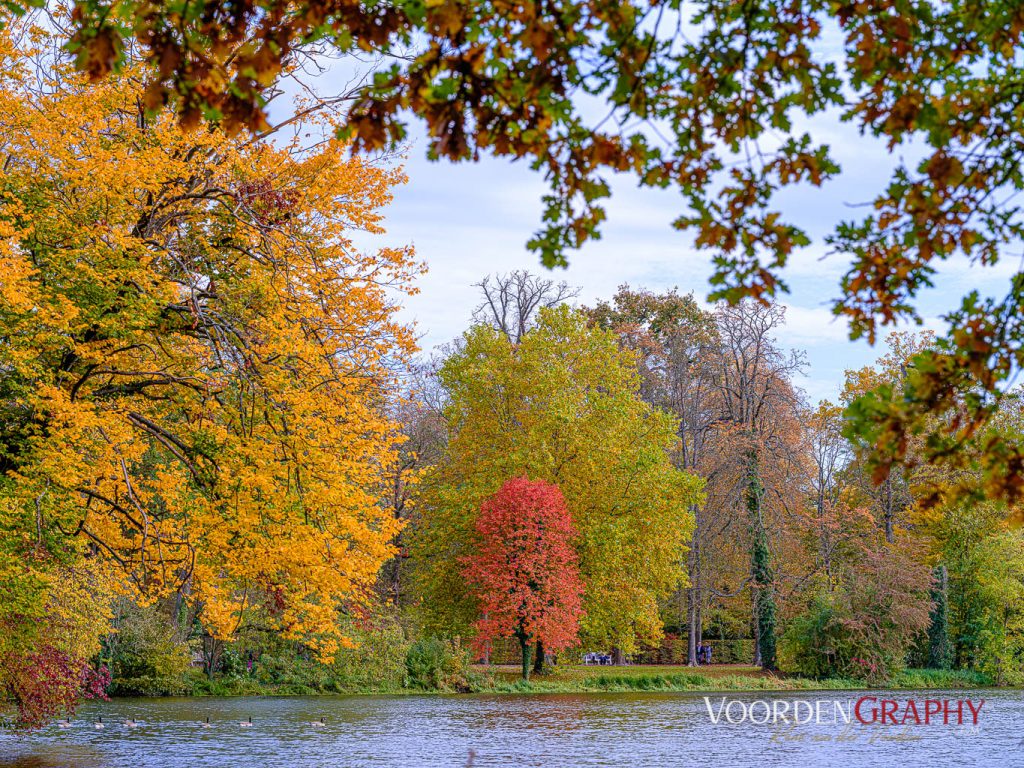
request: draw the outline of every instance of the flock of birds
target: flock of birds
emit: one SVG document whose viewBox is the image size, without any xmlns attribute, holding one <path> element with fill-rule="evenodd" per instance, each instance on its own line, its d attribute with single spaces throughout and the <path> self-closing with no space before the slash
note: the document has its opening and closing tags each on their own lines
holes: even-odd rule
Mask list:
<svg viewBox="0 0 1024 768">
<path fill-rule="evenodd" d="M 326 720 L 322 717 L 321 719 L 307 722 L 305 724 L 310 727 L 322 727 L 326 726 Z M 129 718 L 123 722 L 123 726 L 127 728 L 136 728 L 141 724 L 133 718 Z M 99 730 L 105 729 L 107 725 L 103 720 L 101 715 L 93 723 L 94 729 Z M 247 720 L 237 722 L 237 726 L 243 728 L 250 728 L 254 727 L 251 715 Z M 58 722 L 58 728 L 65 729 L 72 727 L 72 721 L 69 719 L 65 719 Z M 204 722 L 199 723 L 199 727 L 208 728 L 213 727 L 209 717 L 206 717 Z"/>
</svg>

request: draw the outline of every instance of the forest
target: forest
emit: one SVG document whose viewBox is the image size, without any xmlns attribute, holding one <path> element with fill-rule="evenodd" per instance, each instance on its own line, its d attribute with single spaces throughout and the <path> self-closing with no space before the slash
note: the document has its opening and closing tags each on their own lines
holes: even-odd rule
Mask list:
<svg viewBox="0 0 1024 768">
<path fill-rule="evenodd" d="M 479 303 L 463 335 L 431 353 L 416 349 L 416 330 L 397 316 L 424 267 L 410 246 L 360 250 L 356 234 L 384 235 L 381 212 L 405 177 L 394 156 L 352 153 L 335 114 L 316 104 L 257 134 L 180 126 L 178 116 L 147 107 L 145 63 L 129 58 L 113 79 L 79 73 L 52 29 L 8 24 L 0 35 L 0 689 L 17 727 L 34 727 L 71 712 L 82 699 L 122 695 L 485 690 L 496 685 L 490 667 L 515 664 L 525 686 L 597 652 L 619 664 L 697 665 L 699 647 L 711 645 L 714 662 L 752 665 L 777 678 L 882 685 L 911 670 L 950 671 L 976 683 L 1024 684 L 1024 541 L 1015 486 L 1024 421 L 1016 388 L 983 374 L 957 389 L 938 386 L 981 336 L 958 338 L 956 348 L 928 333 L 891 332 L 873 366 L 848 372 L 836 402 L 809 403 L 800 387 L 806 361 L 786 343 L 785 308 L 769 293 L 704 303 L 691 294 L 629 286 L 588 306 L 565 282 L 523 271 L 479 276 Z"/>
</svg>

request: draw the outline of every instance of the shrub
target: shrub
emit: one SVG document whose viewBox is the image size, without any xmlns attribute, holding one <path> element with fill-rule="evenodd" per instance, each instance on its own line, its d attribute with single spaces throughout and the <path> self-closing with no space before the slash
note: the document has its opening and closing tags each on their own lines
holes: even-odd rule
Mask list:
<svg viewBox="0 0 1024 768">
<path fill-rule="evenodd" d="M 372 689 L 376 690 L 393 691 L 404 687 L 407 674 L 407 658 L 410 645 L 400 624 L 392 617 L 383 617 L 374 620 L 371 625 L 350 632 L 356 647 L 340 649 L 330 667 L 335 690 L 341 692 Z"/>
<path fill-rule="evenodd" d="M 468 667 L 468 659 L 466 654 L 457 643 L 450 643 L 438 638 L 424 638 L 411 645 L 406 656 L 407 686 L 427 690 L 467 690 L 466 674 Z"/>
<path fill-rule="evenodd" d="M 809 609 L 792 620 L 783 640 L 783 646 L 786 661 L 802 674 L 813 678 L 825 678 L 849 669 L 856 653 L 841 616 L 842 608 L 837 606 L 837 601 L 833 595 L 825 594 L 816 597 Z"/>
<path fill-rule="evenodd" d="M 903 668 L 915 639 L 929 627 L 931 603 L 929 591 L 932 582 L 930 571 L 893 546 L 874 550 L 867 550 L 844 572 L 840 587 L 834 592 L 819 595 L 812 603 L 810 609 L 792 622 L 785 639 L 785 652 L 798 671 L 813 677 L 844 676 L 875 683 L 885 682 L 895 672 Z"/>
<path fill-rule="evenodd" d="M 184 693 L 187 689 L 186 674 L 190 665 L 190 656 L 187 644 L 176 639 L 173 623 L 153 606 L 141 607 L 124 602 L 120 607 L 116 634 L 108 637 L 105 643 L 112 677 L 111 693 L 115 695 L 172 695 Z"/>
</svg>

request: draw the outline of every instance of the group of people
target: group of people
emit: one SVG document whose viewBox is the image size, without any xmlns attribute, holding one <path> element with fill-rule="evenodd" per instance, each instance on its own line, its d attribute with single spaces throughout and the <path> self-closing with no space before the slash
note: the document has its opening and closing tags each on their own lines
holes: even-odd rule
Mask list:
<svg viewBox="0 0 1024 768">
<path fill-rule="evenodd" d="M 711 664 L 712 656 L 713 649 L 711 645 L 701 643 L 697 647 L 697 664 Z"/>
<path fill-rule="evenodd" d="M 583 657 L 584 665 L 590 665 L 594 664 L 603 665 L 610 665 L 614 663 L 613 657 L 607 654 L 593 653 L 588 653 Z"/>
</svg>

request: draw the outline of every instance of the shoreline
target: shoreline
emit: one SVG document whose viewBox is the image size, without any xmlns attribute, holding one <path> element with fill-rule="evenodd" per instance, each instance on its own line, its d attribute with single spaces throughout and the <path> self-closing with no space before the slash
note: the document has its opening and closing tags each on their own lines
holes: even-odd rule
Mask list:
<svg viewBox="0 0 1024 768">
<path fill-rule="evenodd" d="M 359 686 L 315 687 L 290 683 L 265 683 L 250 678 L 194 680 L 192 689 L 160 695 L 145 695 L 125 692 L 112 695 L 112 699 L 135 698 L 208 698 L 334 696 L 483 695 L 585 694 L 594 693 L 725 693 L 899 690 L 955 690 L 1012 689 L 1012 686 L 999 686 L 987 676 L 962 670 L 903 670 L 886 681 L 872 682 L 840 678 L 817 679 L 764 673 L 754 668 L 723 665 L 716 669 L 667 666 L 600 668 L 579 666 L 561 667 L 525 682 L 518 678 L 511 667 L 472 667 L 462 682 L 431 688 L 408 686 Z"/>
</svg>

